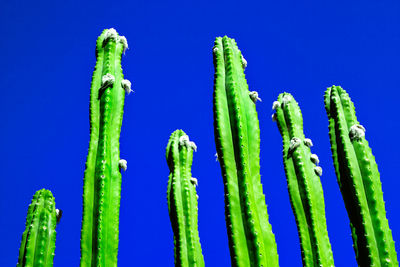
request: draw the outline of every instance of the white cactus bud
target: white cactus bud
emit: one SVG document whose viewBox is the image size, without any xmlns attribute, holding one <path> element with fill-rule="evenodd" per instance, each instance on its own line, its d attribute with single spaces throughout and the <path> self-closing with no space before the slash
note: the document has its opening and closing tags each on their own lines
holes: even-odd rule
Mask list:
<svg viewBox="0 0 400 267">
<path fill-rule="evenodd" d="M 282 104 L 283 106 L 290 102 L 292 99 L 291 95 L 287 95 L 289 94 L 285 95 L 284 95 L 282 99 Z"/>
<path fill-rule="evenodd" d="M 191 176 L 190 181 L 194 186 L 198 186 L 198 180 L 196 178 L 192 177 Z"/>
<path fill-rule="evenodd" d="M 132 92 L 134 92 L 131 89 L 131 82 L 129 80 L 125 79 L 121 81 L 121 85 L 122 87 L 128 95 Z"/>
<path fill-rule="evenodd" d="M 305 138 L 304 140 L 304 144 L 308 147 L 312 147 L 313 145 L 312 140 L 308 138 Z"/>
<path fill-rule="evenodd" d="M 289 149 L 289 154 L 291 154 L 296 148 L 300 146 L 301 142 L 301 139 L 296 137 L 293 137 L 290 142 Z"/>
<path fill-rule="evenodd" d="M 276 122 L 277 120 L 277 114 L 275 113 L 273 113 L 271 117 L 273 122 Z"/>
<path fill-rule="evenodd" d="M 213 50 L 214 55 L 219 49 L 217 48 L 219 47 L 214 47 Z"/>
<path fill-rule="evenodd" d="M 185 146 L 187 145 L 189 141 L 189 137 L 186 135 L 184 135 L 180 137 L 179 140 L 179 145 L 181 146 Z"/>
<path fill-rule="evenodd" d="M 315 166 L 314 168 L 314 172 L 319 176 L 323 175 L 322 174 L 322 168 L 319 166 Z"/>
<path fill-rule="evenodd" d="M 189 142 L 189 147 L 190 147 L 196 152 L 197 152 L 197 148 L 196 144 L 192 141 Z"/>
<path fill-rule="evenodd" d="M 127 40 L 125 36 L 120 36 L 118 39 L 119 42 L 122 43 L 123 47 L 123 52 L 125 55 L 126 50 L 129 49 Z"/>
<path fill-rule="evenodd" d="M 261 98 L 259 98 L 258 93 L 257 91 L 251 91 L 250 93 L 249 91 L 249 95 L 252 101 L 255 103 L 258 101 L 262 102 Z"/>
<path fill-rule="evenodd" d="M 114 84 L 115 80 L 115 78 L 112 74 L 108 73 L 102 76 L 102 87 L 106 87 Z"/>
<path fill-rule="evenodd" d="M 356 140 L 358 140 L 365 136 L 365 128 L 361 125 L 354 125 L 350 127 L 349 136 L 351 141 Z"/>
<path fill-rule="evenodd" d="M 118 34 L 114 28 L 109 28 L 111 29 L 107 29 L 104 35 L 103 46 L 105 46 L 109 40 L 113 39 L 113 40 L 117 41 L 118 37 Z"/>
<path fill-rule="evenodd" d="M 272 105 L 272 110 L 275 110 L 281 106 L 279 105 L 281 105 L 279 101 L 274 101 Z"/>
<path fill-rule="evenodd" d="M 120 159 L 119 162 L 119 168 L 123 170 L 124 171 L 128 170 L 127 169 L 127 161 L 124 159 Z"/>
<path fill-rule="evenodd" d="M 216 162 L 220 161 L 219 160 L 217 151 L 215 154 Z"/>
<path fill-rule="evenodd" d="M 319 164 L 319 159 L 317 155 L 315 154 L 311 154 L 310 158 L 313 163 L 317 165 Z"/>
<path fill-rule="evenodd" d="M 247 66 L 247 62 L 245 58 L 244 59 L 243 55 L 241 55 L 241 61 L 243 69 L 245 69 Z"/>
<path fill-rule="evenodd" d="M 63 211 L 59 209 L 56 209 L 56 214 L 57 222 L 58 224 L 62 216 Z"/>
</svg>

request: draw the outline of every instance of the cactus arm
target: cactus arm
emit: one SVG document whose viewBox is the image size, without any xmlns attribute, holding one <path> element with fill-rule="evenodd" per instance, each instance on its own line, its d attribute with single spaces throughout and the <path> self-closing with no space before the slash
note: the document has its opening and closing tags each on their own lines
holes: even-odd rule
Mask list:
<svg viewBox="0 0 400 267">
<path fill-rule="evenodd" d="M 354 105 L 345 91 L 341 87 L 333 86 L 327 90 L 325 98 L 329 98 L 327 111 L 329 120 L 333 119 L 336 139 L 330 142 L 336 144 L 337 162 L 334 160 L 335 167 L 339 173 L 338 179 L 341 179 L 339 184 L 351 224 L 353 240 L 356 253 L 357 261 L 360 266 L 398 266 L 397 256 L 395 250 L 391 231 L 387 221 L 381 186 L 380 177 L 373 155 L 367 141 L 364 136 L 365 129 L 359 125 L 356 117 Z M 358 132 L 359 134 L 353 135 Z"/>
<path fill-rule="evenodd" d="M 198 215 L 197 208 L 197 201 L 195 185 L 191 180 L 191 168 L 193 157 L 193 148 L 186 134 L 181 130 L 176 130 L 171 136 L 167 145 L 166 154 L 167 161 L 170 171 L 167 193 L 168 206 L 171 223 L 174 234 L 174 248 L 175 266 L 200 266 L 205 266 L 200 244 L 197 220 Z"/>
<path fill-rule="evenodd" d="M 119 213 L 121 184 L 119 139 L 121 129 L 125 92 L 122 84 L 123 78 L 121 66 L 121 58 L 123 51 L 127 46 L 125 38 L 118 35 L 114 29 L 105 30 L 98 39 L 96 52 L 97 60 L 92 82 L 90 110 L 91 135 L 84 182 L 83 211 L 83 217 L 81 237 L 81 266 L 117 266 Z"/>
<path fill-rule="evenodd" d="M 259 148 L 260 142 L 258 120 L 254 104 L 249 96 L 248 86 L 243 73 L 242 56 L 234 40 L 226 37 L 216 39 L 213 51 L 214 55 L 215 76 L 214 95 L 214 119 L 215 139 L 225 187 L 225 211 L 231 255 L 232 266 L 278 266 L 278 261 L 275 239 L 268 221 L 268 215 L 259 175 Z"/>
<path fill-rule="evenodd" d="M 300 109 L 297 103 L 291 95 L 287 93 L 283 93 L 278 97 L 278 101 L 277 114 L 276 116 L 278 125 L 283 137 L 284 147 L 284 164 L 288 165 L 284 170 L 292 172 L 287 172 L 289 194 L 293 194 L 293 202 L 292 206 L 295 206 L 294 212 L 298 222 L 299 234 L 302 248 L 303 262 L 304 266 L 334 266 L 332 251 L 327 231 L 323 193 L 322 187 L 319 177 L 317 173 L 319 169 L 312 160 L 312 155 L 309 147 L 311 144 L 305 137 L 303 131 L 303 120 Z M 301 204 L 298 203 L 300 197 Z M 296 140 L 298 142 L 295 147 Z M 295 212 L 299 212 L 298 216 Z"/>
<path fill-rule="evenodd" d="M 28 266 L 41 267 L 49 267 L 53 266 L 53 262 L 55 247 L 55 241 L 56 235 L 55 228 L 57 223 L 57 219 L 54 198 L 50 191 L 43 189 L 36 192 L 28 209 L 26 224 L 26 228 L 22 236 L 21 245 L 18 260 L 17 267 L 24 267 Z"/>
</svg>

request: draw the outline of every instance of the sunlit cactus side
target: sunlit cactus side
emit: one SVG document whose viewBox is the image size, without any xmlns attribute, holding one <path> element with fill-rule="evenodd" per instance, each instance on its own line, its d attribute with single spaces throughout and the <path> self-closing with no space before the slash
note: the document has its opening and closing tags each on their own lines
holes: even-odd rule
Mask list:
<svg viewBox="0 0 400 267">
<path fill-rule="evenodd" d="M 193 157 L 193 152 L 197 149 L 195 143 L 189 140 L 189 137 L 181 130 L 177 130 L 172 133 L 166 149 L 166 157 L 170 172 L 168 183 L 167 196 L 169 214 L 174 235 L 174 250 L 175 266 L 184 267 L 200 267 L 204 266 L 204 261 L 199 237 L 198 226 L 198 207 L 196 189 L 197 183 L 197 179 L 192 177 L 191 173 L 191 169 Z"/>
<path fill-rule="evenodd" d="M 257 92 L 249 92 L 244 72 L 247 63 L 244 59 L 234 40 L 225 36 L 216 38 L 213 49 L 215 73 L 214 88 L 214 129 L 218 160 L 220 164 L 223 178 L 225 194 L 225 213 L 231 257 L 232 266 L 246 267 L 251 266 L 278 266 L 278 256 L 275 238 L 270 225 L 260 177 L 260 132 L 258 118 L 255 106 L 255 101 L 259 100 Z"/>
<path fill-rule="evenodd" d="M 55 200 L 52 194 L 49 190 L 42 189 L 36 192 L 28 209 L 25 228 L 22 237 L 18 260 L 17 267 L 49 267 L 53 266 L 53 261 L 55 248 L 56 234 L 55 228 L 61 216 L 61 211 L 55 208 Z"/>
<path fill-rule="evenodd" d="M 357 121 L 354 105 L 346 91 L 338 86 L 333 86 L 328 88 L 325 94 L 325 106 L 329 121 L 329 132 L 334 165 L 339 186 L 348 212 L 356 256 L 359 266 L 398 266 L 398 262 L 393 239 L 386 215 L 380 178 L 376 162 L 365 136 L 365 128 Z"/>
<path fill-rule="evenodd" d="M 130 93 L 130 82 L 123 79 L 121 64 L 122 53 L 127 49 L 127 40 L 112 28 L 103 31 L 97 40 L 96 53 L 97 61 L 92 79 L 90 99 L 90 140 L 84 179 L 83 202 L 83 214 L 81 234 L 81 259 L 80 263 L 81 267 L 100 266 L 108 267 L 117 266 L 117 261 L 119 234 L 119 215 L 121 184 L 121 170 L 126 170 L 126 161 L 120 159 L 119 140 L 122 122 L 125 92 Z"/>
<path fill-rule="evenodd" d="M 283 140 L 283 159 L 291 205 L 294 213 L 300 240 L 301 250 L 303 265 L 308 267 L 321 266 L 334 266 L 334 263 L 331 246 L 328 235 L 326 221 L 323 191 L 319 176 L 322 174 L 322 169 L 318 166 L 319 162 L 317 155 L 311 153 L 310 148 L 312 144 L 311 140 L 305 137 L 303 130 L 303 120 L 300 108 L 291 94 L 283 92 L 273 104 L 273 109 L 277 111 L 273 116 L 276 121 Z"/>
</svg>

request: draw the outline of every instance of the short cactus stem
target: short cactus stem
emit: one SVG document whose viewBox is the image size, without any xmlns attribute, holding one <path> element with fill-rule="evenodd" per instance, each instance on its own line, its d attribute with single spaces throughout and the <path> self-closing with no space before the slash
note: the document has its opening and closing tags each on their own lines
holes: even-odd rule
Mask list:
<svg viewBox="0 0 400 267">
<path fill-rule="evenodd" d="M 329 131 L 333 161 L 338 182 L 348 213 L 357 261 L 359 266 L 398 266 L 397 256 L 393 239 L 386 215 L 381 184 L 379 171 L 370 147 L 365 137 L 365 128 L 359 124 L 356 117 L 354 105 L 346 91 L 338 86 L 333 86 L 328 88 L 325 94 L 325 107 L 329 121 Z"/>
<path fill-rule="evenodd" d="M 175 249 L 174 250 L 175 266 L 180 267 L 204 267 L 204 261 L 199 237 L 198 226 L 198 212 L 196 188 L 198 180 L 191 176 L 191 169 L 194 147 L 192 146 L 188 136 L 181 130 L 175 130 L 172 134 L 169 140 L 166 151 L 166 157 L 170 172 L 168 183 L 167 196 L 169 213 L 174 236 Z"/>
<path fill-rule="evenodd" d="M 126 170 L 127 164 L 125 160 L 120 159 L 119 140 L 122 122 L 125 91 L 130 90 L 130 82 L 124 81 L 121 65 L 122 52 L 127 48 L 127 41 L 113 29 L 107 29 L 97 38 L 96 53 L 97 61 L 92 79 L 90 98 L 90 141 L 84 178 L 83 207 L 83 214 L 81 236 L 81 267 L 112 267 L 117 266 L 117 261 L 119 234 L 119 215 L 121 184 L 121 170 Z"/>
<path fill-rule="evenodd" d="M 334 266 L 333 256 L 327 230 L 323 192 L 321 183 L 319 178 L 322 174 L 322 170 L 320 166 L 316 166 L 319 162 L 318 158 L 315 154 L 311 154 L 310 148 L 312 145 L 312 141 L 304 136 L 303 127 L 303 120 L 300 108 L 291 94 L 287 93 L 281 93 L 274 105 L 276 112 L 277 124 L 283 140 L 283 159 L 291 205 L 293 210 L 298 228 L 302 255 L 303 265 L 308 267 L 321 266 Z"/>
<path fill-rule="evenodd" d="M 49 190 L 42 189 L 36 192 L 28 209 L 25 227 L 26 227 L 22 237 L 17 266 L 18 267 L 32 266 L 37 267 L 49 267 L 53 266 L 53 261 L 55 248 L 56 234 L 55 228 L 60 217 L 60 212 L 57 212 L 53 195 Z"/>
<path fill-rule="evenodd" d="M 243 57 L 234 40 L 225 36 L 216 38 L 213 49 L 215 73 L 214 79 L 214 129 L 217 152 L 221 168 L 225 193 L 225 214 L 232 266 L 238 267 L 259 266 L 278 266 L 279 262 L 275 240 L 269 220 L 260 177 L 260 132 L 258 118 L 254 102 L 258 96 L 249 92 L 244 73 Z"/>
</svg>

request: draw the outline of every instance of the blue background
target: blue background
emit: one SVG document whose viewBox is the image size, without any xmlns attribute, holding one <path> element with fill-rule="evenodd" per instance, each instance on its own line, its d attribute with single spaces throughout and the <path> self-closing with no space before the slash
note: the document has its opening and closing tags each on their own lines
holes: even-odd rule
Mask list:
<svg viewBox="0 0 400 267">
<path fill-rule="evenodd" d="M 130 48 L 122 59 L 125 77 L 131 80 L 135 93 L 126 98 L 121 140 L 121 157 L 128 160 L 128 171 L 123 174 L 120 225 L 119 266 L 173 266 L 173 237 L 167 210 L 166 194 L 168 171 L 164 155 L 169 135 L 177 128 L 183 129 L 198 146 L 192 169 L 193 176 L 199 179 L 199 230 L 206 266 L 230 266 L 230 261 L 224 217 L 223 187 L 219 164 L 215 160 L 212 113 L 213 69 L 211 51 L 215 37 L 225 35 L 235 38 L 249 64 L 246 73 L 250 90 L 257 90 L 263 102 L 257 104 L 261 130 L 261 173 L 270 219 L 276 238 L 281 266 L 301 266 L 299 243 L 293 214 L 290 206 L 281 154 L 281 137 L 276 125 L 271 121 L 271 105 L 281 91 L 291 92 L 299 103 L 304 117 L 305 134 L 315 142 L 312 151 L 319 155 L 324 172 L 321 178 L 325 196 L 327 223 L 336 266 L 356 266 L 347 215 L 337 183 L 331 159 L 327 120 L 323 104 L 324 89 L 333 84 L 343 86 L 354 100 L 359 121 L 368 129 L 366 134 L 379 166 L 389 222 L 395 240 L 400 240 L 399 189 L 399 136 L 398 101 L 400 94 L 400 4 L 396 1 L 230 1 L 95 1 L 2 1 L 0 12 L 0 79 L 1 83 L 0 172 L 0 266 L 12 266 L 16 264 L 27 208 L 35 191 L 41 188 L 51 189 L 56 199 L 56 206 L 65 212 L 57 229 L 55 266 L 78 266 L 80 255 L 80 237 L 83 175 L 89 139 L 89 95 L 91 78 L 95 63 L 95 40 L 104 28 L 115 27 L 120 34 L 127 37 Z"/>
</svg>

